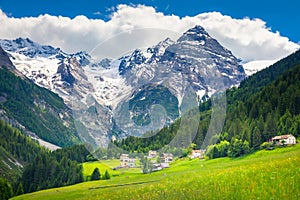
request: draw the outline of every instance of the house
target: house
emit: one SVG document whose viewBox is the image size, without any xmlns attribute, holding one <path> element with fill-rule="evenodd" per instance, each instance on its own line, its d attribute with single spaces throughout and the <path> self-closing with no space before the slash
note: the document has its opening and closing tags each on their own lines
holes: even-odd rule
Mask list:
<svg viewBox="0 0 300 200">
<path fill-rule="evenodd" d="M 169 163 L 173 161 L 173 155 L 170 153 L 163 153 L 161 157 L 161 163 Z"/>
<path fill-rule="evenodd" d="M 121 154 L 120 159 L 120 164 L 121 168 L 131 168 L 135 167 L 135 165 L 136 159 L 131 158 L 130 159 L 128 154 Z"/>
<path fill-rule="evenodd" d="M 171 167 L 170 166 L 169 163 L 161 163 L 160 165 L 162 169 L 167 168 Z"/>
<path fill-rule="evenodd" d="M 166 168 L 169 168 L 170 167 L 169 163 L 161 163 L 159 164 L 155 163 L 154 165 L 153 163 L 153 167 L 152 171 L 155 172 L 153 171 L 158 171 L 162 170 Z"/>
<path fill-rule="evenodd" d="M 276 136 L 271 139 L 271 142 L 275 143 L 277 145 L 289 145 L 296 144 L 296 139 L 293 135 L 289 134 L 288 135 L 284 135 Z"/>
<path fill-rule="evenodd" d="M 161 166 L 161 164 L 153 164 L 153 168 L 152 171 L 159 171 L 163 169 Z"/>
<path fill-rule="evenodd" d="M 190 158 L 194 159 L 195 158 L 203 158 L 205 153 L 205 150 L 201 149 L 202 150 L 192 150 L 192 152 L 190 156 Z"/>
<path fill-rule="evenodd" d="M 151 149 L 148 153 L 148 158 L 156 158 L 157 156 L 157 151 L 153 151 Z"/>
</svg>

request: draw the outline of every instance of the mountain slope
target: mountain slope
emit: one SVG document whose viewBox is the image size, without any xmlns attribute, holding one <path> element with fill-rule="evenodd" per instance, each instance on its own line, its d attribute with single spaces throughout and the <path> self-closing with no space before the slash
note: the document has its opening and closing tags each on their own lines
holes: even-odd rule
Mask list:
<svg viewBox="0 0 300 200">
<path fill-rule="evenodd" d="M 253 148 L 258 148 L 260 144 L 268 140 L 273 136 L 280 134 L 292 134 L 299 138 L 300 128 L 300 109 L 299 105 L 300 99 L 300 50 L 276 63 L 270 67 L 259 72 L 248 78 L 242 82 L 239 88 L 232 88 L 227 91 L 227 110 L 225 122 L 222 133 L 219 133 L 217 142 L 224 140 L 230 141 L 233 137 L 248 141 Z M 143 152 L 152 149 L 159 149 L 170 143 L 170 142 L 176 135 L 180 126 L 180 119 L 169 126 L 162 129 L 154 137 L 145 138 L 129 137 L 125 139 L 113 142 L 118 146 L 129 151 L 139 151 Z M 199 124 L 191 124 L 198 127 L 197 135 L 192 141 L 197 144 L 197 149 L 202 146 L 209 126 L 211 115 L 211 109 L 210 100 L 200 105 L 200 116 L 201 120 Z M 188 134 L 186 138 L 190 137 Z"/>
<path fill-rule="evenodd" d="M 36 136 L 60 146 L 70 145 L 79 142 L 79 139 L 77 135 L 70 109 L 66 107 L 62 99 L 55 94 L 44 88 L 42 88 L 36 85 L 31 81 L 24 77 L 18 77 L 5 67 L 0 66 L 0 99 L 1 117 L 12 124 L 28 131 L 32 136 Z M 7 55 L 1 55 L 2 60 L 7 59 Z M 4 63 L 3 66 L 7 66 Z"/>
<path fill-rule="evenodd" d="M 5 178 L 14 184 L 21 176 L 22 171 L 25 165 L 26 164 L 34 161 L 35 157 L 42 148 L 35 141 L 24 135 L 18 130 L 12 127 L 6 123 L 0 119 L 0 172 L 1 170 L 0 177 Z"/>
<path fill-rule="evenodd" d="M 140 135 L 146 131 L 161 128 L 177 119 L 180 115 L 218 91 L 222 91 L 240 83 L 246 76 L 240 62 L 230 51 L 223 47 L 200 26 L 195 26 L 184 33 L 177 41 L 173 41 L 168 38 L 154 46 L 143 49 L 137 49 L 124 57 L 113 59 L 105 58 L 98 62 L 84 52 L 73 54 L 64 53 L 58 48 L 38 44 L 28 39 L 4 40 L 0 41 L 1 46 L 8 52 L 17 70 L 40 86 L 44 87 L 58 94 L 73 111 L 73 116 L 85 126 L 89 127 L 83 137 L 93 138 L 96 144 L 105 145 L 113 137 L 122 138 L 129 134 Z M 162 97 L 162 101 L 156 101 Z"/>
</svg>

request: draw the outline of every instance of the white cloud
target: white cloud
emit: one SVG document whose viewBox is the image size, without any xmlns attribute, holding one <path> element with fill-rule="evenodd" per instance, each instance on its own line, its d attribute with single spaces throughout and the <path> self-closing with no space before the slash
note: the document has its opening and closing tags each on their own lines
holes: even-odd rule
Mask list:
<svg viewBox="0 0 300 200">
<path fill-rule="evenodd" d="M 292 42 L 287 38 L 282 36 L 277 32 L 273 33 L 270 29 L 266 27 L 266 23 L 259 19 L 235 19 L 217 12 L 204 13 L 192 17 L 188 16 L 181 18 L 175 15 L 165 15 L 157 11 L 152 7 L 140 5 L 135 6 L 119 5 L 115 9 L 109 8 L 113 11 L 111 15 L 110 20 L 106 22 L 99 19 L 89 19 L 84 16 L 78 16 L 72 19 L 67 17 L 46 15 L 42 15 L 35 17 L 14 18 L 8 16 L 0 10 L 0 27 L 6 27 L 0 31 L 0 38 L 14 39 L 17 37 L 28 37 L 33 40 L 42 44 L 48 44 L 61 48 L 67 52 L 76 52 L 82 50 L 89 52 L 102 42 L 105 47 L 105 41 L 124 31 L 134 32 L 134 39 L 124 37 L 128 40 L 116 40 L 116 48 L 110 51 L 108 47 L 105 51 L 108 55 L 118 55 L 134 48 L 143 46 L 152 45 L 164 39 L 169 35 L 175 37 L 197 24 L 203 26 L 211 36 L 215 37 L 219 42 L 234 53 L 237 57 L 241 58 L 245 61 L 260 60 L 273 60 L 281 58 L 289 54 L 299 48 L 298 44 Z"/>
</svg>

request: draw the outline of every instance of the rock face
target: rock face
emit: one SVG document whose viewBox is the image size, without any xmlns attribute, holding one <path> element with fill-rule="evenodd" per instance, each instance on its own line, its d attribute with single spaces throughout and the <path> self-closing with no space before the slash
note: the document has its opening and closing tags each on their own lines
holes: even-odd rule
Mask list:
<svg viewBox="0 0 300 200">
<path fill-rule="evenodd" d="M 5 67 L 10 70 L 12 71 L 16 71 L 16 69 L 13 64 L 9 58 L 9 54 L 8 56 L 7 52 L 4 51 L 0 45 L 0 65 L 1 67 Z"/>
<path fill-rule="evenodd" d="M 195 26 L 184 33 L 176 42 L 168 38 L 154 46 L 143 49 L 136 49 L 129 55 L 113 60 L 108 58 L 95 62 L 91 56 L 84 52 L 73 54 L 64 53 L 58 48 L 40 45 L 28 39 L 19 38 L 15 40 L 0 40 L 0 44 L 6 52 L 10 53 L 13 59 L 13 63 L 20 72 L 41 86 L 58 93 L 73 110 L 79 121 L 88 127 L 89 137 L 94 139 L 97 144 L 105 144 L 112 136 L 123 137 L 130 133 L 137 135 L 159 128 L 174 121 L 185 109 L 189 109 L 189 104 L 196 104 L 215 93 L 238 84 L 245 78 L 245 72 L 239 61 L 230 51 L 223 47 L 200 26 Z"/>
</svg>

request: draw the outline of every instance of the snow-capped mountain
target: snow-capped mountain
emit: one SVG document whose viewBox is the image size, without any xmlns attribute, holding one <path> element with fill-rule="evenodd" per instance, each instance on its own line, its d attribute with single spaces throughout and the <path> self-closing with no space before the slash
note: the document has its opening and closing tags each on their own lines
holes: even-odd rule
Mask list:
<svg viewBox="0 0 300 200">
<path fill-rule="evenodd" d="M 174 120 L 181 114 L 187 104 L 199 101 L 212 94 L 238 84 L 246 75 L 244 70 L 239 61 L 230 51 L 223 47 L 200 26 L 195 26 L 184 33 L 176 42 L 168 38 L 151 47 L 134 50 L 131 54 L 117 59 L 106 58 L 96 62 L 87 52 L 80 52 L 73 54 L 67 54 L 60 49 L 38 44 L 28 39 L 19 38 L 15 40 L 0 40 L 1 47 L 9 53 L 13 63 L 19 71 L 39 85 L 59 94 L 78 117 L 77 119 L 87 127 L 89 136 L 95 140 L 97 144 L 105 143 L 117 132 L 122 135 L 115 135 L 121 138 L 130 132 L 139 133 L 150 130 L 154 127 L 157 129 Z M 165 120 L 153 114 L 153 105 L 159 105 L 163 108 L 154 111 L 162 110 Z"/>
</svg>

